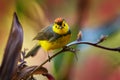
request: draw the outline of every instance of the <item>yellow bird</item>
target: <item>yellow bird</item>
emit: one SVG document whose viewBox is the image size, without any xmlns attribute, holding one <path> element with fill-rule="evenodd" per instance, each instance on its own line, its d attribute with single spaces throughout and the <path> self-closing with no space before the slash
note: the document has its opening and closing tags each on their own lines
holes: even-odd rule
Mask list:
<svg viewBox="0 0 120 80">
<path fill-rule="evenodd" d="M 25 57 L 27 58 L 27 57 L 31 56 L 35 56 L 39 48 L 41 47 L 46 51 L 53 50 L 64 47 L 69 41 L 71 36 L 71 32 L 69 27 L 65 20 L 61 18 L 56 18 L 58 19 L 55 19 L 54 23 L 51 25 L 42 29 L 34 38 L 33 40 L 38 40 L 38 44 L 29 51 Z"/>
</svg>

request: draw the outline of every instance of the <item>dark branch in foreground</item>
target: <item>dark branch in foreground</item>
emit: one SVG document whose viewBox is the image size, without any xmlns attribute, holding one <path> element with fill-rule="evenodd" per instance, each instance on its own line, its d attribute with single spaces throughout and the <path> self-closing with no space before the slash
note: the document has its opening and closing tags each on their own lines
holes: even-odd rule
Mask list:
<svg viewBox="0 0 120 80">
<path fill-rule="evenodd" d="M 103 49 L 112 51 L 116 51 L 120 52 L 120 47 L 115 48 L 111 48 L 99 45 L 98 43 L 85 42 L 81 41 L 74 41 L 68 44 L 64 47 L 63 48 L 63 49 L 52 56 L 48 59 L 46 60 L 40 65 L 34 69 L 31 73 L 32 74 L 33 73 L 41 67 L 48 62 L 50 61 L 48 60 L 50 60 L 63 52 L 69 51 L 75 53 L 76 50 L 72 48 L 69 47 L 71 46 L 81 44 L 85 44 L 89 45 Z"/>
</svg>

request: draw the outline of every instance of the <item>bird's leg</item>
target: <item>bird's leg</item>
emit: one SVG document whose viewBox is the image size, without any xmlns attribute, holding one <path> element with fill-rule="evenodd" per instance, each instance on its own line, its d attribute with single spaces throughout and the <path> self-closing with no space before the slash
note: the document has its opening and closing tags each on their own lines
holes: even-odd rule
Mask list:
<svg viewBox="0 0 120 80">
<path fill-rule="evenodd" d="M 47 52 L 49 61 L 50 63 L 50 57 L 49 52 Z"/>
<path fill-rule="evenodd" d="M 44 51 L 46 54 L 47 52 L 47 55 L 50 63 L 50 58 L 51 60 L 49 53 L 49 51 Z"/>
</svg>

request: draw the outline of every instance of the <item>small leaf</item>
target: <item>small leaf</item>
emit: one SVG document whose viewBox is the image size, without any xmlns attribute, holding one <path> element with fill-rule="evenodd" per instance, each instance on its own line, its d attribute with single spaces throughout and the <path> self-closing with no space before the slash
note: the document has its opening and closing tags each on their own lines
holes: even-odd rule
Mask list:
<svg viewBox="0 0 120 80">
<path fill-rule="evenodd" d="M 46 68 L 42 67 L 38 69 L 32 74 L 30 73 L 35 69 L 36 69 L 37 66 L 27 66 L 25 67 L 21 70 L 20 71 L 17 76 L 16 79 L 18 80 L 22 79 L 26 79 L 32 75 L 33 75 L 36 74 L 34 75 L 39 74 L 47 74 L 48 72 Z"/>
<path fill-rule="evenodd" d="M 102 42 L 107 39 L 108 36 L 106 35 L 101 35 L 101 36 L 97 43 L 95 44 L 98 44 Z"/>
<path fill-rule="evenodd" d="M 77 35 L 77 41 L 81 41 L 82 37 L 82 32 L 80 30 L 79 33 Z"/>
<path fill-rule="evenodd" d="M 17 66 L 18 60 L 20 56 L 20 52 L 22 47 L 23 39 L 23 31 L 20 23 L 16 14 L 15 12 L 13 18 L 12 26 L 9 36 L 8 40 L 4 54 L 4 55 L 1 67 L 0 68 L 0 80 L 11 80 L 12 77 L 14 73 L 16 73 Z"/>
</svg>

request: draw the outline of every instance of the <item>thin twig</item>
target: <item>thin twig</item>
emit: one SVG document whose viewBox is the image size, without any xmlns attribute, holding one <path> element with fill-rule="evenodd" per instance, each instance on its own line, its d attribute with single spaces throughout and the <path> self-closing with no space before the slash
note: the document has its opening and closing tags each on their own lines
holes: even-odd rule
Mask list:
<svg viewBox="0 0 120 80">
<path fill-rule="evenodd" d="M 120 52 L 120 47 L 115 48 L 111 48 L 99 45 L 99 44 L 89 42 L 79 41 L 74 41 L 70 43 L 66 46 L 71 46 L 79 44 L 85 44 L 89 45 L 103 49 L 112 51 L 116 51 Z"/>
</svg>

